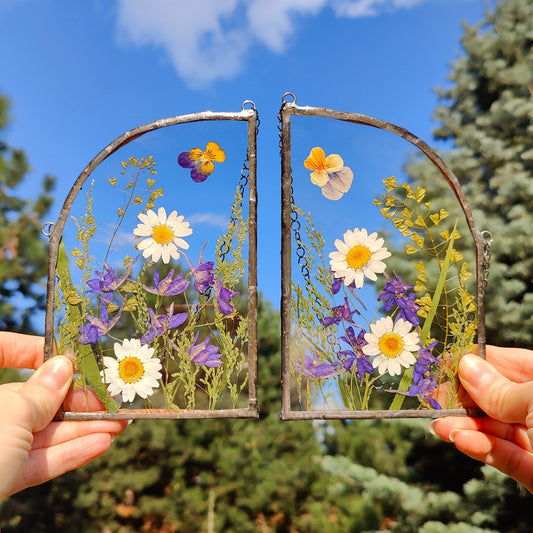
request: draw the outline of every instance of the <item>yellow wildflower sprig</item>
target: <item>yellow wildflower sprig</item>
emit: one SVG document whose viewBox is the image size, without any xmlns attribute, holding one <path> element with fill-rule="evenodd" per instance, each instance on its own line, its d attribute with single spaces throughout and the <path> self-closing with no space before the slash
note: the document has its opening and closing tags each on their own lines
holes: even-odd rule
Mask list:
<svg viewBox="0 0 533 533">
<path fill-rule="evenodd" d="M 374 202 L 384 217 L 390 221 L 402 236 L 410 239 L 404 250 L 407 255 L 421 254 L 421 259 L 414 267 L 416 274 L 415 292 L 420 295 L 415 301 L 420 307 L 418 314 L 424 320 L 421 324 L 420 335 L 422 344 L 432 336 L 437 336 L 444 347 L 441 354 L 441 374 L 439 378 L 439 387 L 445 379 L 450 382 L 448 395 L 457 394 L 455 385 L 458 359 L 471 346 L 476 330 L 476 324 L 472 317 L 475 312 L 474 298 L 467 292 L 466 283 L 471 274 L 461 253 L 453 245 L 461 236 L 457 229 L 457 219 L 444 230 L 443 223 L 448 223 L 449 212 L 444 209 L 433 210 L 431 202 L 426 200 L 426 190 L 420 186 L 415 189 L 406 183 L 398 185 L 394 177 L 384 180 L 386 192 L 381 199 Z M 411 383 L 412 368 L 405 372 L 399 387 L 399 391 L 406 391 Z M 390 409 L 400 409 L 404 397 L 398 394 L 393 401 Z M 428 264 L 433 264 L 438 268 L 428 268 Z M 431 331 L 434 326 L 436 331 Z"/>
<path fill-rule="evenodd" d="M 141 177 L 148 172 L 149 176 L 153 176 L 158 173 L 155 169 L 156 163 L 152 156 L 138 158 L 131 157 L 126 161 L 121 161 L 122 169 L 120 174 L 125 176 L 128 168 L 131 170 L 131 175 L 124 189 L 117 187 L 117 178 L 114 177 L 107 180 L 113 188 L 125 195 L 125 202 L 122 207 L 117 208 L 117 219 L 109 242 L 107 251 L 104 260 L 105 264 L 113 243 L 131 205 L 142 205 L 141 211 L 155 208 L 155 201 L 163 195 L 163 188 L 153 189 L 156 182 L 153 177 L 148 177 L 146 180 L 147 189 L 143 191 L 139 192 L 138 184 Z M 149 192 L 148 199 L 143 198 L 143 192 Z"/>
</svg>

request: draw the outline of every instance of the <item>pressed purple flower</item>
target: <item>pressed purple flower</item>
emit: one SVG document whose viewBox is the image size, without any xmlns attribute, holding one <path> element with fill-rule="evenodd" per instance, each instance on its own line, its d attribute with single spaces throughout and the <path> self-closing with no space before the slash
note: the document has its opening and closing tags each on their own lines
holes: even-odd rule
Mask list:
<svg viewBox="0 0 533 533">
<path fill-rule="evenodd" d="M 353 351 L 349 350 L 345 350 L 338 353 L 338 357 L 340 361 L 341 361 L 346 371 L 349 372 L 357 358 L 356 354 Z"/>
<path fill-rule="evenodd" d="M 221 278 L 216 278 L 214 285 L 215 297 L 220 312 L 225 315 L 229 315 L 234 311 L 234 307 L 231 303 L 231 299 L 235 296 L 240 294 L 239 292 L 231 290 L 227 288 L 223 287 Z"/>
<path fill-rule="evenodd" d="M 169 307 L 168 313 L 164 314 L 156 315 L 152 308 L 148 308 L 148 312 L 150 316 L 150 322 L 149 327 L 145 332 L 141 338 L 141 343 L 144 344 L 150 343 L 155 337 L 160 335 L 169 330 L 177 328 L 185 322 L 189 316 L 188 313 L 181 313 L 173 314 L 174 306 L 172 303 Z"/>
<path fill-rule="evenodd" d="M 154 283 L 154 287 L 149 287 L 144 284 L 144 288 L 148 293 L 157 294 L 163 296 L 172 296 L 182 294 L 188 287 L 190 283 L 190 280 L 184 279 L 180 272 L 173 280 L 174 271 L 172 268 L 166 277 L 160 280 L 160 276 L 159 271 L 155 268 L 153 277 Z"/>
<path fill-rule="evenodd" d="M 204 263 L 200 263 L 197 267 L 191 269 L 194 277 L 194 287 L 200 294 L 204 294 L 214 283 L 214 271 L 213 269 L 214 265 L 214 261 L 209 261 Z"/>
<path fill-rule="evenodd" d="M 420 318 L 418 314 L 420 307 L 415 301 L 415 297 L 416 297 L 414 293 L 409 293 L 406 297 L 396 302 L 399 309 L 396 319 L 402 318 L 414 326 L 418 326 L 420 322 Z"/>
<path fill-rule="evenodd" d="M 343 282 L 342 278 L 335 278 L 334 276 L 331 286 L 331 291 L 333 295 L 337 294 L 340 290 L 343 284 Z"/>
<path fill-rule="evenodd" d="M 119 277 L 117 277 L 115 270 L 106 264 L 104 264 L 104 272 L 95 271 L 96 278 L 90 279 L 87 283 L 90 289 L 92 289 L 87 292 L 102 296 L 108 303 L 112 300 L 113 292 L 117 290 L 126 280 L 131 273 L 131 271 L 138 257 L 129 263 L 123 275 Z"/>
<path fill-rule="evenodd" d="M 414 300 L 416 295 L 412 292 L 408 294 L 415 286 L 402 282 L 401 278 L 398 274 L 394 273 L 394 279 L 389 277 L 385 272 L 384 274 L 387 280 L 382 292 L 378 297 L 378 301 L 383 301 L 385 311 L 390 312 L 395 304 L 399 309 L 398 318 L 402 318 L 410 323 L 414 326 L 418 326 L 420 321 L 419 317 L 417 313 L 420 307 Z"/>
<path fill-rule="evenodd" d="M 303 359 L 303 367 L 300 360 L 296 360 L 294 366 L 295 371 L 302 374 L 304 376 L 313 379 L 321 379 L 330 377 L 341 374 L 345 370 L 342 366 L 339 370 L 337 365 L 322 361 L 319 357 L 316 352 L 313 352 L 313 356 L 305 355 Z"/>
<path fill-rule="evenodd" d="M 362 379 L 366 373 L 372 374 L 374 372 L 374 368 L 367 355 L 363 353 L 363 348 L 367 343 L 364 337 L 365 332 L 362 328 L 356 338 L 354 330 L 350 325 L 345 331 L 347 336 L 341 336 L 340 339 L 351 346 L 352 350 L 347 350 L 338 354 L 347 354 L 348 358 L 343 363 L 347 371 L 349 371 L 353 365 L 355 360 L 357 370 L 357 374 L 360 379 Z M 348 369 L 347 364 L 351 360 L 350 366 Z"/>
<path fill-rule="evenodd" d="M 197 331 L 195 338 L 188 351 L 191 361 L 200 366 L 213 367 L 218 367 L 223 364 L 221 359 L 222 355 L 218 351 L 219 347 L 209 343 L 209 337 L 204 338 L 200 343 L 196 344 L 199 334 Z"/>
<path fill-rule="evenodd" d="M 438 402 L 433 398 L 431 397 L 431 393 L 437 388 L 437 384 L 434 379 L 430 376 L 426 376 L 416 384 L 411 385 L 408 392 L 409 396 L 416 396 L 421 397 L 429 403 L 433 408 L 437 410 L 441 410 L 442 408 Z"/>
<path fill-rule="evenodd" d="M 203 294 L 214 284 L 214 262 L 210 261 L 203 263 L 203 252 L 205 247 L 205 243 L 201 251 L 198 265 L 196 268 L 185 254 L 184 255 L 189 265 L 191 272 L 194 277 L 194 289 L 201 294 Z"/>
<path fill-rule="evenodd" d="M 432 355 L 431 351 L 438 343 L 438 341 L 434 341 L 427 346 L 420 349 L 418 355 L 417 360 L 414 366 L 413 375 L 413 383 L 417 384 L 424 375 L 424 374 L 428 373 L 432 364 L 440 363 L 439 359 Z"/>
<path fill-rule="evenodd" d="M 357 326 L 353 320 L 354 313 L 361 314 L 356 310 L 351 310 L 348 301 L 347 297 L 344 298 L 344 304 L 334 307 L 330 310 L 334 313 L 332 316 L 325 317 L 321 319 L 321 323 L 325 328 L 333 324 L 338 324 L 341 322 L 346 322 Z"/>
<path fill-rule="evenodd" d="M 79 344 L 93 344 L 97 342 L 100 337 L 107 334 L 116 324 L 120 318 L 123 309 L 123 305 L 118 309 L 114 317 L 110 321 L 107 307 L 108 301 L 104 298 L 102 298 L 100 308 L 100 317 L 95 317 L 88 314 L 86 317 L 87 323 L 78 329 L 80 334 L 79 339 Z"/>
</svg>

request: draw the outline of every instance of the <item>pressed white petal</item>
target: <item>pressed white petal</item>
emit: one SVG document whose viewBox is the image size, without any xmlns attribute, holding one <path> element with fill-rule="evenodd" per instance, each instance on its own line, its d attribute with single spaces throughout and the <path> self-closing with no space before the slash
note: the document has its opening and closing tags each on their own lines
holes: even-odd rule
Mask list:
<svg viewBox="0 0 533 533">
<path fill-rule="evenodd" d="M 412 326 L 410 323 L 402 318 L 399 318 L 394 325 L 393 331 L 399 334 L 403 337 L 405 335 L 411 330 Z"/>
<path fill-rule="evenodd" d="M 389 359 L 388 364 L 388 371 L 391 376 L 398 375 L 402 372 L 401 366 L 397 359 Z"/>
<path fill-rule="evenodd" d="M 322 195 L 330 200 L 337 200 L 342 197 L 344 193 L 333 185 L 333 181 L 330 179 L 321 189 Z"/>
<path fill-rule="evenodd" d="M 161 249 L 161 258 L 164 264 L 168 264 L 170 260 L 170 250 L 168 246 L 163 246 Z"/>
<path fill-rule="evenodd" d="M 176 224 L 181 222 L 183 219 L 183 215 L 178 216 L 176 210 L 174 210 L 167 216 L 166 221 L 167 225 L 172 226 L 176 225 Z"/>
<path fill-rule="evenodd" d="M 368 268 L 365 267 L 359 271 L 372 281 L 376 281 L 377 279 L 377 277 L 374 271 Z"/>
<path fill-rule="evenodd" d="M 414 356 L 410 351 L 404 350 L 401 355 L 397 358 L 402 365 L 406 367 L 408 367 L 416 362 L 416 358 Z"/>
<path fill-rule="evenodd" d="M 362 349 L 362 350 L 365 355 L 372 356 L 376 355 L 377 356 L 380 352 L 378 347 L 377 344 L 366 344 Z"/>
<path fill-rule="evenodd" d="M 362 288 L 364 283 L 364 275 L 361 269 L 355 271 L 353 275 L 354 280 L 356 288 Z M 351 283 L 347 283 L 348 286 Z"/>
<path fill-rule="evenodd" d="M 352 170 L 348 167 L 343 167 L 342 169 L 334 173 L 330 174 L 330 180 L 328 186 L 330 183 L 332 187 L 341 193 L 346 193 L 350 188 L 353 181 L 353 174 Z"/>
<path fill-rule="evenodd" d="M 134 235 L 141 237 L 147 237 L 152 235 L 152 227 L 147 225 L 141 225 L 139 224 L 133 231 Z"/>
<path fill-rule="evenodd" d="M 373 232 L 375 233 L 372 234 L 373 238 L 371 242 L 369 238 L 367 245 L 371 252 L 374 253 L 378 252 L 383 245 L 384 243 L 384 239 L 382 238 L 377 238 L 377 233 Z"/>
<path fill-rule="evenodd" d="M 162 223 L 159 216 L 152 210 L 151 209 L 146 212 L 146 214 L 148 219 L 147 224 L 154 226 L 158 225 Z"/>
<path fill-rule="evenodd" d="M 150 220 L 151 220 L 148 214 L 142 213 L 141 212 L 138 216 L 138 219 L 144 224 L 142 225 L 150 226 L 151 224 Z M 141 225 L 140 223 L 139 226 Z"/>
<path fill-rule="evenodd" d="M 375 260 L 372 257 L 367 264 L 366 266 L 367 268 L 375 273 L 380 273 L 380 274 L 384 272 L 386 268 L 386 266 L 383 262 Z"/>
<path fill-rule="evenodd" d="M 381 374 L 388 372 L 388 362 L 385 360 L 381 360 L 378 366 L 378 373 Z"/>
<path fill-rule="evenodd" d="M 185 249 L 189 249 L 189 243 L 180 238 L 176 237 L 177 238 L 174 238 L 173 242 L 178 248 Z"/>
<path fill-rule="evenodd" d="M 143 240 L 137 243 L 137 248 L 140 250 L 145 250 L 156 245 L 156 242 L 152 239 L 154 238 L 149 237 L 149 238 Z"/>
<path fill-rule="evenodd" d="M 372 254 L 372 259 L 376 260 L 380 260 L 385 259 L 391 256 L 391 254 L 386 248 L 382 248 Z"/>
</svg>

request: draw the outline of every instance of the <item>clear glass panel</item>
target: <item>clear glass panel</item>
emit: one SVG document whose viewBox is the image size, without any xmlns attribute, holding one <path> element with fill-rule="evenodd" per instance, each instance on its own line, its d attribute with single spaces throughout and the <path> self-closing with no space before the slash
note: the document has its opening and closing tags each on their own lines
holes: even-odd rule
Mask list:
<svg viewBox="0 0 533 533">
<path fill-rule="evenodd" d="M 402 129 L 369 117 L 319 108 L 299 107 L 290 102 L 282 108 L 283 206 L 283 272 L 282 327 L 284 373 L 283 418 L 438 416 L 453 410 L 464 412 L 456 375 L 459 358 L 475 346 L 478 327 L 478 304 L 477 263 L 480 235 L 475 228 L 456 178 L 448 171 L 444 180 L 441 169 L 432 167 L 439 185 L 432 197 L 425 188 L 410 181 L 400 168 L 391 168 L 386 154 L 404 151 L 407 157 L 410 144 L 420 140 Z M 445 167 L 421 140 L 427 153 Z"/>
<path fill-rule="evenodd" d="M 53 307 L 48 308 L 47 325 L 54 329 L 47 339 L 56 353 L 73 353 L 79 375 L 76 384 L 81 390 L 76 403 L 67 407 L 72 411 L 91 411 L 95 395 L 104 404 L 107 415 L 125 417 L 222 416 L 255 416 L 255 374 L 256 344 L 255 315 L 256 302 L 255 231 L 256 225 L 255 198 L 255 108 L 242 111 L 204 120 L 202 114 L 174 118 L 147 126 L 140 136 L 133 131 L 125 134 L 127 142 L 118 139 L 98 156 L 80 176 L 51 235 L 51 262 L 54 266 Z"/>
</svg>

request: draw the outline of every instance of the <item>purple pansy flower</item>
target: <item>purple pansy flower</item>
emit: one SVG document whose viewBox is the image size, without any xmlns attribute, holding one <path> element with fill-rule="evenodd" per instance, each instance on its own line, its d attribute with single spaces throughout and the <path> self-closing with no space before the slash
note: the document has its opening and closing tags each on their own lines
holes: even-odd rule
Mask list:
<svg viewBox="0 0 533 533">
<path fill-rule="evenodd" d="M 183 324 L 188 318 L 188 313 L 181 313 L 173 314 L 174 308 L 174 304 L 169 305 L 168 313 L 164 314 L 156 315 L 152 308 L 148 308 L 148 312 L 150 316 L 150 322 L 149 327 L 145 332 L 141 338 L 141 343 L 144 344 L 150 343 L 157 335 L 161 335 L 166 331 L 176 328 Z"/>
<path fill-rule="evenodd" d="M 180 153 L 177 160 L 181 167 L 191 169 L 191 178 L 196 182 L 202 182 L 206 180 L 208 176 L 212 174 L 215 168 L 213 162 L 217 162 L 221 163 L 225 161 L 226 156 L 224 151 L 215 141 L 208 142 L 205 151 L 195 147 L 187 152 Z"/>
<path fill-rule="evenodd" d="M 150 287 L 143 285 L 146 292 L 163 296 L 174 296 L 183 293 L 188 287 L 190 283 L 190 280 L 184 279 L 180 272 L 173 280 L 174 271 L 172 268 L 166 277 L 161 280 L 159 272 L 156 268 L 153 275 L 154 285 L 156 287 Z"/>
<path fill-rule="evenodd" d="M 231 290 L 227 288 L 223 287 L 221 278 L 216 278 L 214 285 L 215 296 L 219 310 L 222 314 L 227 315 L 231 314 L 234 310 L 234 306 L 230 302 L 233 297 L 240 294 L 239 292 Z"/>
<path fill-rule="evenodd" d="M 89 293 L 99 295 L 109 303 L 112 300 L 113 294 L 126 280 L 131 273 L 133 267 L 138 258 L 137 256 L 133 261 L 130 262 L 122 276 L 117 277 L 115 270 L 106 264 L 104 264 L 104 272 L 95 271 L 96 278 L 90 279 L 87 283 L 90 288 Z"/>
<path fill-rule="evenodd" d="M 101 298 L 100 315 L 98 318 L 91 315 L 86 315 L 87 323 L 78 329 L 80 334 L 79 339 L 79 344 L 93 344 L 97 342 L 100 337 L 108 333 L 116 324 L 120 318 L 124 305 L 122 305 L 117 311 L 114 317 L 110 320 L 107 308 L 108 302 L 105 298 Z"/>
<path fill-rule="evenodd" d="M 303 359 L 303 367 L 300 360 L 296 360 L 294 366 L 295 371 L 302 374 L 304 376 L 313 379 L 322 379 L 338 375 L 345 371 L 342 366 L 339 370 L 337 365 L 322 361 L 319 357 L 316 352 L 313 352 L 313 356 L 305 355 Z"/>
<path fill-rule="evenodd" d="M 338 324 L 343 321 L 353 325 L 357 326 L 353 320 L 354 313 L 361 314 L 356 310 L 351 310 L 348 301 L 347 297 L 344 298 L 344 304 L 334 307 L 330 310 L 334 313 L 332 316 L 325 317 L 321 319 L 321 323 L 325 328 L 333 324 Z"/>
<path fill-rule="evenodd" d="M 223 364 L 221 359 L 222 355 L 218 351 L 219 347 L 209 343 L 209 337 L 204 338 L 200 343 L 196 344 L 200 332 L 197 332 L 193 342 L 188 351 L 191 361 L 199 366 L 218 367 Z"/>
</svg>

